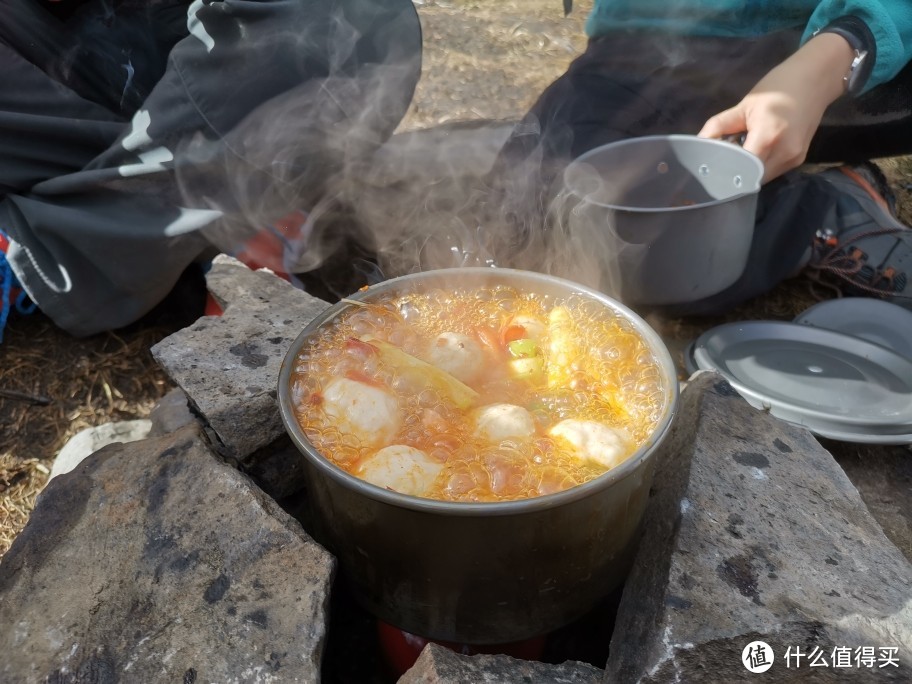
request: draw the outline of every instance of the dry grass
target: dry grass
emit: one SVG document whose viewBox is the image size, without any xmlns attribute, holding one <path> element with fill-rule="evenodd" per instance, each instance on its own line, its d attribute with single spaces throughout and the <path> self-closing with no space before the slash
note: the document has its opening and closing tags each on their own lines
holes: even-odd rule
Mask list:
<svg viewBox="0 0 912 684">
<path fill-rule="evenodd" d="M 144 417 L 171 386 L 163 372 L 155 363 L 149 351 L 150 346 L 174 330 L 171 326 L 135 327 L 117 334 L 109 333 L 78 341 L 54 327 L 45 316 L 37 314 L 11 320 L 0 348 L 0 557 L 5 552 L 25 523 L 39 493 L 46 483 L 56 454 L 66 441 L 82 429 L 108 422 Z"/>
<path fill-rule="evenodd" d="M 10 453 L 0 454 L 0 557 L 8 549 L 16 535 L 25 525 L 39 493 L 46 483 L 49 472 L 48 468 L 37 459 L 18 459 Z"/>
<path fill-rule="evenodd" d="M 564 18 L 560 0 L 425 0 L 419 7 L 424 41 L 422 78 L 418 85 L 412 105 L 401 126 L 404 131 L 454 121 L 516 119 L 527 111 L 544 88 L 564 72 L 572 59 L 584 50 L 586 41 L 583 30 L 584 20 L 592 6 L 592 0 L 575 0 L 572 14 Z"/>
</svg>

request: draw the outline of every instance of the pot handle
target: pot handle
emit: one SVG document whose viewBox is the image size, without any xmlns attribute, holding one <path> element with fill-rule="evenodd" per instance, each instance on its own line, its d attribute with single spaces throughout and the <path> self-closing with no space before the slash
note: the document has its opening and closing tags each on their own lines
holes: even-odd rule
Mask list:
<svg viewBox="0 0 912 684">
<path fill-rule="evenodd" d="M 747 134 L 746 130 L 741 132 L 735 133 L 722 136 L 719 139 L 723 141 L 735 144 L 742 147 L 746 139 Z"/>
</svg>

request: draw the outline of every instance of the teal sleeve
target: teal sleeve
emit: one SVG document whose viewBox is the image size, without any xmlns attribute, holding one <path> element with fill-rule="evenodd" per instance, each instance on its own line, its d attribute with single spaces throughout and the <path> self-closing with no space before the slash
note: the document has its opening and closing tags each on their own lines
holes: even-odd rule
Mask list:
<svg viewBox="0 0 912 684">
<path fill-rule="evenodd" d="M 865 22 L 874 36 L 876 45 L 876 61 L 870 77 L 864 88 L 864 92 L 890 80 L 912 59 L 912 0 L 823 0 L 812 14 L 802 39 L 802 43 L 810 39 L 814 32 L 822 28 L 835 19 L 846 16 L 854 16 Z"/>
</svg>

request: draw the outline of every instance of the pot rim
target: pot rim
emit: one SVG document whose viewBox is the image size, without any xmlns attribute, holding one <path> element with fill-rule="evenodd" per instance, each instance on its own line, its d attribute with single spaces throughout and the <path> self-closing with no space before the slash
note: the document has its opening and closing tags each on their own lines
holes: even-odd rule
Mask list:
<svg viewBox="0 0 912 684">
<path fill-rule="evenodd" d="M 765 168 L 763 162 L 754 154 L 745 150 L 735 143 L 713 138 L 703 138 L 694 135 L 678 134 L 643 136 L 623 139 L 591 149 L 572 160 L 564 172 L 564 189 L 582 202 L 598 207 L 630 213 L 656 214 L 699 210 L 730 203 L 757 195 L 761 188 Z M 566 179 L 572 169 L 586 163 L 589 158 L 609 148 L 614 149 L 658 140 L 667 141 L 692 141 L 715 146 L 723 146 L 743 156 L 746 161 L 756 167 L 757 175 L 755 186 L 746 188 L 740 193 L 721 199 L 717 199 L 696 204 L 670 207 L 636 207 L 592 200 L 589 194 L 581 194 L 567 185 Z"/>
<path fill-rule="evenodd" d="M 445 278 L 453 271 L 456 277 L 489 275 L 493 272 L 526 281 L 537 281 L 567 288 L 567 294 L 584 294 L 613 309 L 625 317 L 643 337 L 655 356 L 668 388 L 668 398 L 663 415 L 650 438 L 620 465 L 586 483 L 555 493 L 524 499 L 500 502 L 455 502 L 408 495 L 381 488 L 349 473 L 318 452 L 304 434 L 291 406 L 290 380 L 295 358 L 306 339 L 317 329 L 353 305 L 344 301 L 337 302 L 309 322 L 291 344 L 282 362 L 278 380 L 278 403 L 283 424 L 296 447 L 311 464 L 340 485 L 386 504 L 432 514 L 467 516 L 507 515 L 547 510 L 592 496 L 634 473 L 667 437 L 679 404 L 679 386 L 676 370 L 669 351 L 659 336 L 641 317 L 626 306 L 603 293 L 566 279 L 530 271 L 496 267 L 459 267 L 424 271 L 387 280 L 354 293 L 345 299 L 363 300 L 374 294 L 396 289 L 399 284 L 425 279 Z"/>
</svg>

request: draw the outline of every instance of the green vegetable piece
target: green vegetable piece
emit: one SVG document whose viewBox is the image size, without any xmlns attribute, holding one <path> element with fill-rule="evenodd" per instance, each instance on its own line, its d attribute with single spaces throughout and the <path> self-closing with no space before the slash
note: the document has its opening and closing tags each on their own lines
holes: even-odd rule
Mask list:
<svg viewBox="0 0 912 684">
<path fill-rule="evenodd" d="M 536 342 L 531 339 L 525 338 L 509 342 L 507 346 L 509 353 L 515 358 L 526 358 L 540 355 L 540 350 Z"/>
<path fill-rule="evenodd" d="M 424 383 L 425 387 L 436 390 L 446 397 L 460 409 L 466 409 L 476 403 L 479 398 L 479 394 L 447 372 L 435 366 L 413 356 L 392 344 L 366 335 L 360 341 L 370 345 L 377 349 L 382 361 L 403 373 L 408 372 L 412 377 L 419 378 Z"/>
</svg>

